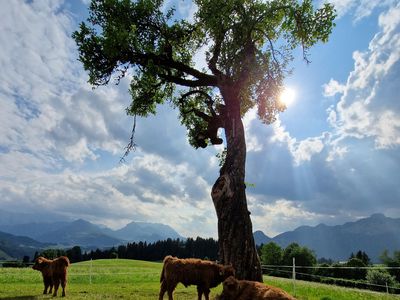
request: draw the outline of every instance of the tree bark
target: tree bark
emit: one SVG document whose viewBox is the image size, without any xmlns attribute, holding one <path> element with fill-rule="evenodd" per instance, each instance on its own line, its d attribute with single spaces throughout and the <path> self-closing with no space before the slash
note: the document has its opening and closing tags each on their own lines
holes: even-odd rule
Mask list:
<svg viewBox="0 0 400 300">
<path fill-rule="evenodd" d="M 235 268 L 237 278 L 262 282 L 262 274 L 259 256 L 258 256 L 253 236 L 250 214 L 248 210 L 244 183 L 245 175 L 246 149 L 244 129 L 240 113 L 240 104 L 237 92 L 233 88 L 226 90 L 221 90 L 226 106 L 224 126 L 227 145 L 227 152 L 225 162 L 220 171 L 220 175 L 213 187 L 211 194 L 218 218 L 219 256 L 220 260 L 225 264 L 231 263 Z"/>
</svg>

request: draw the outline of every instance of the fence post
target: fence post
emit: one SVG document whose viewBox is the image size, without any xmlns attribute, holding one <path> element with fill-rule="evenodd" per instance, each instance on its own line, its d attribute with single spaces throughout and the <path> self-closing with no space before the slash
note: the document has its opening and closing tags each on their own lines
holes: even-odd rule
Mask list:
<svg viewBox="0 0 400 300">
<path fill-rule="evenodd" d="M 89 278 L 89 283 L 92 284 L 92 259 L 91 257 L 90 263 Z"/>
<path fill-rule="evenodd" d="M 385 285 L 386 283 L 386 293 L 389 294 L 388 285 L 386 281 Z"/>
<path fill-rule="evenodd" d="M 292 275 L 293 287 L 293 293 L 295 297 L 296 295 L 296 289 L 295 282 L 296 278 L 295 267 L 295 257 L 293 257 Z"/>
</svg>

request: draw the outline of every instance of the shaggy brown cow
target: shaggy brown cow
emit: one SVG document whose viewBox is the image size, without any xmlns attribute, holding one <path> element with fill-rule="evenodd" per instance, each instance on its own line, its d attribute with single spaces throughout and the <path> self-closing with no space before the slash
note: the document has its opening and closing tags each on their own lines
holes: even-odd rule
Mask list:
<svg viewBox="0 0 400 300">
<path fill-rule="evenodd" d="M 187 259 L 181 259 L 170 256 L 165 256 L 160 280 L 161 284 L 159 300 L 162 300 L 166 291 L 168 291 L 168 300 L 173 300 L 173 292 L 178 283 L 182 283 L 186 287 L 190 285 L 197 285 L 198 300 L 201 300 L 203 292 L 207 300 L 209 299 L 210 288 L 215 287 L 228 277 L 235 274 L 235 270 L 231 265 L 225 266 L 209 261 L 191 258 Z"/>
<path fill-rule="evenodd" d="M 62 296 L 65 297 L 65 289 L 67 281 L 67 268 L 70 264 L 68 257 L 62 256 L 52 260 L 50 260 L 43 257 L 38 257 L 35 262 L 32 268 L 41 272 L 43 277 L 44 286 L 44 290 L 43 294 L 47 294 L 47 289 L 50 288 L 49 292 L 50 294 L 54 285 L 54 289 L 53 296 L 57 296 L 57 292 L 61 282 L 62 290 Z"/>
<path fill-rule="evenodd" d="M 276 287 L 270 286 L 259 282 L 243 280 L 239 280 L 231 276 L 223 282 L 223 291 L 221 295 L 216 298 L 216 300 L 295 300 L 295 298 L 290 295 L 283 290 Z"/>
</svg>

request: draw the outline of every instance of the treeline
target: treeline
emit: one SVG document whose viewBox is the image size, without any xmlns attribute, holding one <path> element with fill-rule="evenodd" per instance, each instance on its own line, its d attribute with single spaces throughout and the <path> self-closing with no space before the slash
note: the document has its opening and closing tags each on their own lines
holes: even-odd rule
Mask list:
<svg viewBox="0 0 400 300">
<path fill-rule="evenodd" d="M 293 258 L 295 259 L 296 269 L 296 278 L 304 280 L 351 287 L 369 289 L 379 291 L 389 291 L 392 293 L 400 293 L 400 251 L 394 251 L 393 257 L 385 250 L 380 257 L 383 266 L 391 268 L 386 269 L 373 266 L 367 253 L 360 250 L 355 253 L 351 253 L 347 261 L 342 263 L 323 258 L 318 261 L 314 252 L 309 248 L 293 243 L 284 248 L 273 242 L 260 246 L 259 252 L 265 274 L 282 277 L 291 277 Z"/>
<path fill-rule="evenodd" d="M 199 237 L 195 238 L 197 239 L 189 238 L 185 240 L 175 239 L 169 239 L 152 243 L 142 242 L 135 242 L 106 249 L 99 249 L 83 252 L 79 246 L 76 246 L 68 250 L 60 249 L 47 249 L 39 253 L 35 253 L 34 261 L 39 256 L 43 256 L 52 259 L 63 255 L 68 256 L 71 262 L 76 262 L 89 260 L 102 259 L 117 258 L 141 260 L 154 261 L 162 261 L 165 256 L 170 255 L 182 258 L 187 258 L 191 257 L 212 260 L 218 260 L 218 242 L 211 238 L 206 239 Z"/>
</svg>

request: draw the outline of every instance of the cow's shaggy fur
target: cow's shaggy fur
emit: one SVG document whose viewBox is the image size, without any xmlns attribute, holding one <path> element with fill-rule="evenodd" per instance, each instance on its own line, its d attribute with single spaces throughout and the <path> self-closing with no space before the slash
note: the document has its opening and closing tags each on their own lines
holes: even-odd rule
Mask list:
<svg viewBox="0 0 400 300">
<path fill-rule="evenodd" d="M 52 260 L 50 260 L 43 257 L 38 257 L 35 262 L 32 268 L 41 272 L 43 277 L 44 289 L 43 294 L 47 294 L 47 288 L 51 294 L 53 286 L 54 288 L 53 296 L 56 296 L 60 283 L 62 288 L 62 296 L 65 296 L 65 290 L 67 282 L 67 269 L 70 264 L 68 257 L 62 256 Z"/>
<path fill-rule="evenodd" d="M 186 287 L 190 285 L 197 285 L 198 300 L 201 300 L 203 294 L 205 295 L 205 299 L 209 299 L 210 288 L 216 287 L 218 285 L 228 277 L 235 274 L 234 268 L 230 265 L 226 266 L 209 261 L 191 258 L 187 259 L 181 259 L 170 256 L 165 256 L 160 280 L 161 284 L 159 300 L 162 300 L 166 290 L 168 293 L 169 300 L 173 300 L 173 292 L 178 283 L 182 283 Z"/>
<path fill-rule="evenodd" d="M 223 293 L 216 298 L 218 300 L 295 300 L 295 298 L 290 295 L 283 290 L 276 287 L 270 286 L 263 283 L 252 281 L 243 280 L 239 280 L 231 276 L 223 282 Z"/>
</svg>

